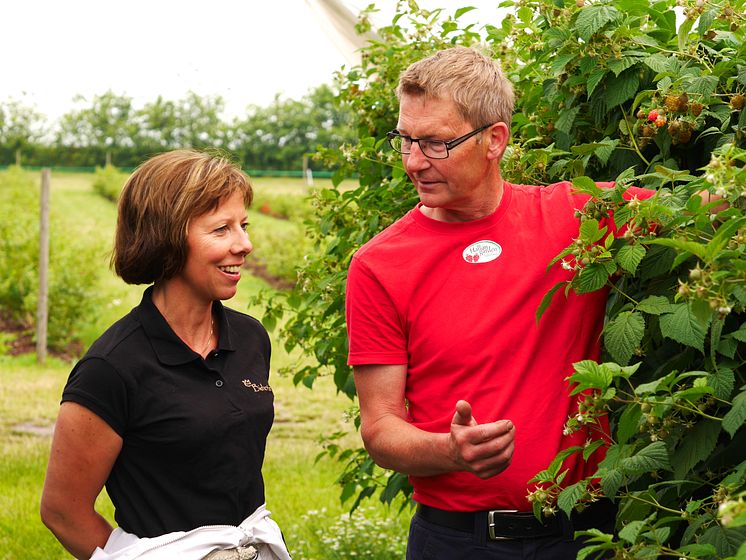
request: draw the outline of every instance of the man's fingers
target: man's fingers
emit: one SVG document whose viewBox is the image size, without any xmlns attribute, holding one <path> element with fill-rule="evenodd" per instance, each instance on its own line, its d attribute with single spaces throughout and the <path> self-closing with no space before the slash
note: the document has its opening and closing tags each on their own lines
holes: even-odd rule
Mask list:
<svg viewBox="0 0 746 560">
<path fill-rule="evenodd" d="M 467 401 L 459 400 L 456 404 L 456 411 L 452 420 L 452 424 L 467 426 L 477 425 L 477 421 L 473 418 L 471 405 Z"/>
</svg>

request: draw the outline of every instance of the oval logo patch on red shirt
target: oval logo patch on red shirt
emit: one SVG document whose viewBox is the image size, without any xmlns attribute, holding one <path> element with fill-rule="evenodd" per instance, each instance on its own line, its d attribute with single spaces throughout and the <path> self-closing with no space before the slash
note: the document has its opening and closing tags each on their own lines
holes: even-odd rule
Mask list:
<svg viewBox="0 0 746 560">
<path fill-rule="evenodd" d="M 477 264 L 487 263 L 493 261 L 499 257 L 502 251 L 502 247 L 496 242 L 488 240 L 481 240 L 471 244 L 465 248 L 462 254 L 463 259 L 468 263 Z"/>
</svg>

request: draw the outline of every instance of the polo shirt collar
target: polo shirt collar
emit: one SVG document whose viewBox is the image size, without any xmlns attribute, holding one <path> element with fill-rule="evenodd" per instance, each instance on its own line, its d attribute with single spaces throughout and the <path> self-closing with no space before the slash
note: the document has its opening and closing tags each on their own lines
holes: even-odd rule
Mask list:
<svg viewBox="0 0 746 560">
<path fill-rule="evenodd" d="M 197 354 L 178 337 L 153 303 L 152 298 L 153 285 L 145 290 L 140 304 L 136 309 L 137 317 L 142 326 L 145 333 L 148 338 L 159 361 L 167 365 L 179 365 L 191 362 L 198 358 Z M 228 317 L 223 306 L 220 301 L 213 301 L 213 313 L 219 326 L 219 332 L 218 351 L 233 351 L 234 349 Z"/>
</svg>

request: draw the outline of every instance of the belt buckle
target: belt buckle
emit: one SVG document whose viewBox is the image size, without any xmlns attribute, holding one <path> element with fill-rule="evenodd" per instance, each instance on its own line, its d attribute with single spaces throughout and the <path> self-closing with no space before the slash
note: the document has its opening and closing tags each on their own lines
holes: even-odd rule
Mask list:
<svg viewBox="0 0 746 560">
<path fill-rule="evenodd" d="M 495 515 L 505 513 L 517 513 L 520 511 L 516 509 L 501 509 L 497 510 L 488 510 L 488 532 L 490 540 L 515 540 L 511 537 L 497 536 L 495 534 Z"/>
</svg>

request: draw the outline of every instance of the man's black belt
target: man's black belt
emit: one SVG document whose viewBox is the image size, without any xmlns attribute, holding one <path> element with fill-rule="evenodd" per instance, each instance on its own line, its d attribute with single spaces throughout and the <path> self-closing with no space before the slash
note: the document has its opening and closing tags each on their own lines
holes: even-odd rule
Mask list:
<svg viewBox="0 0 746 560">
<path fill-rule="evenodd" d="M 431 523 L 459 531 L 473 533 L 486 533 L 487 538 L 491 540 L 532 539 L 568 535 L 571 539 L 574 531 L 588 529 L 604 523 L 612 519 L 616 513 L 616 507 L 610 500 L 602 500 L 592 503 L 581 513 L 574 512 L 569 521 L 561 511 L 551 517 L 543 517 L 539 521 L 532 512 L 522 512 L 515 510 L 491 510 L 472 512 L 459 512 L 447 511 L 419 504 L 417 511 L 421 518 Z"/>
</svg>

